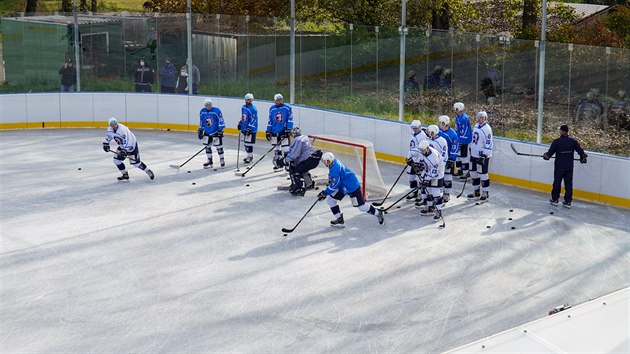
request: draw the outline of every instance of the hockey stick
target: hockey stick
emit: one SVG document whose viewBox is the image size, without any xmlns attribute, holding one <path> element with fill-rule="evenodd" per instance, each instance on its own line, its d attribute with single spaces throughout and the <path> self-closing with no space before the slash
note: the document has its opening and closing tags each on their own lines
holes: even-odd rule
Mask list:
<svg viewBox="0 0 630 354">
<path fill-rule="evenodd" d="M 237 172 L 240 171 L 239 167 L 240 151 L 241 133 L 240 129 L 238 135 L 237 153 L 237 157 L 236 170 Z"/>
<path fill-rule="evenodd" d="M 461 191 L 457 196 L 456 198 L 460 198 L 464 192 L 466 184 L 469 178 L 467 176 L 466 179 L 465 178 L 464 183 Z"/>
<path fill-rule="evenodd" d="M 290 229 L 284 228 L 282 228 L 282 232 L 286 233 L 290 233 L 294 231 L 306 216 L 320 200 L 318 197 L 315 201 L 302 217 L 300 219 L 294 227 Z"/>
<path fill-rule="evenodd" d="M 204 147 L 187 160 L 183 163 L 180 165 L 172 165 L 174 164 L 169 165 L 169 167 L 178 169 L 178 170 L 190 161 L 195 157 L 200 154 L 200 153 L 206 149 L 206 146 L 204 146 Z"/>
<path fill-rule="evenodd" d="M 446 224 L 445 226 L 445 221 L 441 212 L 440 210 L 440 217 L 442 221 L 442 224 L 438 227 L 442 229 L 445 228 Z"/>
<path fill-rule="evenodd" d="M 406 164 L 396 180 L 395 181 L 389 191 L 388 191 L 386 195 L 381 202 L 379 202 L 371 203 L 375 206 L 379 206 L 383 205 L 386 200 L 392 191 L 403 174 L 406 170 L 407 169 L 407 165 Z"/>
<path fill-rule="evenodd" d="M 239 176 L 243 177 L 256 165 L 263 159 L 272 151 L 275 149 L 276 145 L 274 145 L 264 154 L 252 165 L 247 168 L 247 171 L 244 172 Z M 280 144 L 284 140 L 284 138 L 277 143 Z M 235 175 L 239 175 L 240 174 L 238 173 Z"/>
<path fill-rule="evenodd" d="M 524 156 L 539 157 L 543 157 L 543 155 L 530 154 L 518 152 L 515 147 L 513 143 L 510 144 L 510 145 L 512 149 L 517 155 Z M 579 161 L 581 159 L 574 158 L 573 160 L 575 161 Z M 556 156 L 551 156 L 551 158 L 556 158 Z"/>
<path fill-rule="evenodd" d="M 419 188 L 414 188 L 404 195 L 399 199 L 385 209 L 381 208 L 381 211 L 385 212 L 387 211 L 397 204 L 409 195 L 419 190 L 417 189 Z"/>
</svg>

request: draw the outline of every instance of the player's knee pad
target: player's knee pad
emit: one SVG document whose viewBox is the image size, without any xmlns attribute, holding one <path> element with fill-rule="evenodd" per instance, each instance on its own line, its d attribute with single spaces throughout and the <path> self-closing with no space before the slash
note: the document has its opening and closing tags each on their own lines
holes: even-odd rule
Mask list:
<svg viewBox="0 0 630 354">
<path fill-rule="evenodd" d="M 472 178 L 472 183 L 473 187 L 477 187 L 474 189 L 478 189 L 478 188 L 480 184 L 480 180 L 481 182 L 480 178 Z"/>
<path fill-rule="evenodd" d="M 470 175 L 473 180 L 479 178 L 479 172 L 478 174 L 477 170 L 470 170 Z"/>
<path fill-rule="evenodd" d="M 418 182 L 416 178 L 414 176 L 414 179 L 409 181 L 409 184 L 410 188 L 418 188 Z"/>
<path fill-rule="evenodd" d="M 489 175 L 486 173 L 481 173 L 483 174 L 479 174 L 480 179 L 483 181 L 488 181 L 489 179 Z"/>
<path fill-rule="evenodd" d="M 440 195 L 441 197 L 441 188 L 435 187 L 429 187 L 427 190 L 428 193 L 432 199 L 437 199 Z"/>
<path fill-rule="evenodd" d="M 412 173 L 407 173 L 407 176 L 408 180 L 410 183 L 417 180 L 417 175 Z"/>
<path fill-rule="evenodd" d="M 217 149 L 217 153 L 220 155 L 223 155 L 224 154 L 224 150 L 222 146 L 221 144 L 221 146 L 217 146 L 216 149 Z"/>
<path fill-rule="evenodd" d="M 309 188 L 312 186 L 313 182 L 311 174 L 308 172 L 307 172 L 301 176 L 304 182 L 304 187 L 305 185 L 308 189 Z"/>
<path fill-rule="evenodd" d="M 337 205 L 338 200 L 332 197 L 333 196 L 328 195 L 326 198 L 326 202 L 327 204 L 331 209 Z"/>
<path fill-rule="evenodd" d="M 447 189 L 451 189 L 452 187 L 452 180 L 446 180 L 445 178 L 444 183 L 444 188 Z"/>
<path fill-rule="evenodd" d="M 245 151 L 248 153 L 253 153 L 253 146 L 251 145 L 246 144 L 245 147 Z"/>
<path fill-rule="evenodd" d="M 123 160 L 119 159 L 118 159 L 114 157 L 113 160 L 114 164 L 118 165 L 116 166 L 124 165 L 123 162 Z"/>
<path fill-rule="evenodd" d="M 208 154 L 212 154 L 212 146 L 210 145 L 206 145 L 205 152 Z"/>
<path fill-rule="evenodd" d="M 277 155 L 273 157 L 272 162 L 274 167 L 277 168 L 281 168 L 285 166 L 284 161 L 281 155 L 279 154 L 277 154 Z"/>
<path fill-rule="evenodd" d="M 372 206 L 366 203 L 363 204 L 356 207 L 358 208 L 358 209 L 364 212 L 369 212 L 372 207 Z"/>
<path fill-rule="evenodd" d="M 126 168 L 125 164 L 121 161 L 118 161 L 120 162 L 116 164 L 117 168 L 121 171 L 124 171 Z"/>
</svg>

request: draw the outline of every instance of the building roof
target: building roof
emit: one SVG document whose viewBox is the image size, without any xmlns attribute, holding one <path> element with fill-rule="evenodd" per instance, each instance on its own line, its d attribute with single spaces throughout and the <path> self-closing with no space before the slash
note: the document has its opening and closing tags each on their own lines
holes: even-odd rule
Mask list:
<svg viewBox="0 0 630 354">
<path fill-rule="evenodd" d="M 550 6 L 553 8 L 558 6 L 560 3 L 564 6 L 570 7 L 574 9 L 574 12 L 577 16 L 579 20 L 584 19 L 593 15 L 609 8 L 610 6 L 606 5 L 586 4 L 578 3 L 556 2 L 550 2 Z"/>
</svg>

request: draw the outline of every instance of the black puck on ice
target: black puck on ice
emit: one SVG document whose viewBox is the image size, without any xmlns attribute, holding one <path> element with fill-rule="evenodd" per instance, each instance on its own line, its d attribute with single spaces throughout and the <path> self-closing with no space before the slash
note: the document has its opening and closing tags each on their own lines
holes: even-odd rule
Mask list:
<svg viewBox="0 0 630 354">
<path fill-rule="evenodd" d="M 78 169 L 79 170 L 81 170 L 80 166 Z"/>
<path fill-rule="evenodd" d="M 478 202 L 476 202 L 475 205 L 480 205 L 480 203 Z"/>
<path fill-rule="evenodd" d="M 284 233 L 283 236 L 288 236 L 288 234 L 286 233 Z"/>
<path fill-rule="evenodd" d="M 507 220 L 511 220 L 510 221 L 514 219 L 510 218 Z"/>
<path fill-rule="evenodd" d="M 513 212 L 513 209 L 508 210 L 511 212 Z"/>
<path fill-rule="evenodd" d="M 251 185 L 247 184 L 244 186 L 248 187 Z"/>
<path fill-rule="evenodd" d="M 195 181 L 194 183 L 193 181 L 192 185 L 196 185 Z"/>
<path fill-rule="evenodd" d="M 191 173 L 191 171 L 187 171 L 187 173 Z"/>
<path fill-rule="evenodd" d="M 511 228 L 512 230 L 516 229 L 513 225 Z"/>
<path fill-rule="evenodd" d="M 217 171 L 217 169 L 214 169 L 214 171 Z"/>
<path fill-rule="evenodd" d="M 319 190 L 319 187 L 315 187 L 315 190 Z"/>
<path fill-rule="evenodd" d="M 395 207 L 398 208 L 398 209 L 402 207 L 400 206 Z"/>
<path fill-rule="evenodd" d="M 488 225 L 487 227 L 486 225 L 486 228 L 490 228 L 492 227 Z"/>
<path fill-rule="evenodd" d="M 553 215 L 555 213 L 553 211 L 549 213 Z"/>
</svg>

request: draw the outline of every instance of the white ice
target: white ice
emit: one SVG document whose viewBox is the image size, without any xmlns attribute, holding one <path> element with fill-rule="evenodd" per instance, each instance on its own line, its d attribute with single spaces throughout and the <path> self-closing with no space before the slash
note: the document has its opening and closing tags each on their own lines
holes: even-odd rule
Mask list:
<svg viewBox="0 0 630 354">
<path fill-rule="evenodd" d="M 199 352 L 266 353 L 328 352 L 381 353 L 430 353 L 444 351 L 545 316 L 548 310 L 565 303 L 577 304 L 630 285 L 630 212 L 626 209 L 576 200 L 571 210 L 548 205 L 548 194 L 492 183 L 489 202 L 481 205 L 453 196 L 444 211 L 445 230 L 406 201 L 389 211 L 382 227 L 374 217 L 354 209 L 347 198 L 340 203 L 347 225 L 343 230 L 329 227 L 332 215 L 325 203 L 319 203 L 294 232 L 285 237 L 280 228 L 291 228 L 315 200 L 316 190 L 301 198 L 276 189 L 289 183 L 284 174 L 272 172 L 271 159 L 265 159 L 244 178 L 236 177 L 236 139 L 225 137 L 227 169 L 215 171 L 202 169 L 203 153 L 178 171 L 168 165 L 182 163 L 202 147 L 194 132 L 136 131 L 142 160 L 157 174 L 153 182 L 139 169 L 130 167 L 130 182 L 118 182 L 112 155 L 101 150 L 105 129 L 0 131 L 1 180 L 0 307 L 0 352 L 59 353 Z M 380 163 L 386 185 L 392 184 L 403 166 Z M 408 190 L 404 177 L 394 190 L 394 200 Z M 270 147 L 264 138 L 255 145 L 256 158 Z M 462 183 L 455 181 L 454 190 L 459 193 Z"/>
</svg>

